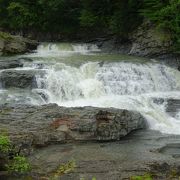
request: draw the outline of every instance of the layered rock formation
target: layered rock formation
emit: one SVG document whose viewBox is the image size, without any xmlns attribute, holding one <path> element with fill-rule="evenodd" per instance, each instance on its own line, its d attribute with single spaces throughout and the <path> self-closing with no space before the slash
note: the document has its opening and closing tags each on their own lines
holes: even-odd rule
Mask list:
<svg viewBox="0 0 180 180">
<path fill-rule="evenodd" d="M 132 46 L 129 53 L 131 55 L 154 57 L 163 55 L 171 53 L 172 49 L 172 43 L 170 35 L 162 31 L 157 29 L 154 25 L 149 22 L 146 22 L 138 28 L 131 36 L 130 34 L 130 41 L 132 42 Z"/>
<path fill-rule="evenodd" d="M 15 71 L 17 70 L 7 70 L 0 73 L 0 82 L 3 88 L 9 88 L 13 87 L 20 88 L 31 88 L 36 87 L 36 83 L 35 78 L 36 71 L 31 71 L 21 70 Z"/>
<path fill-rule="evenodd" d="M 138 56 L 149 57 L 158 58 L 162 58 L 163 60 L 168 59 L 174 59 L 175 62 L 177 57 L 179 62 L 180 62 L 179 56 L 178 55 L 172 56 L 172 47 L 173 43 L 169 34 L 155 27 L 152 23 L 148 22 L 144 22 L 138 29 L 133 32 L 129 34 L 128 38 L 125 40 L 120 39 L 113 36 L 102 38 L 98 38 L 90 42 L 95 42 L 103 51 L 108 52 L 113 52 L 126 54 Z M 173 62 L 168 62 L 169 64 Z"/>
</svg>

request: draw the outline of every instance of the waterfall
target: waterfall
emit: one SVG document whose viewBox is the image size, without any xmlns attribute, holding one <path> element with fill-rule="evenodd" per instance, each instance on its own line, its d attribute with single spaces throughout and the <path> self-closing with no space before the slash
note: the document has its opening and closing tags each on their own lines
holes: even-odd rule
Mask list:
<svg viewBox="0 0 180 180">
<path fill-rule="evenodd" d="M 70 55 L 79 53 L 80 54 L 84 54 L 86 55 L 95 52 L 100 52 L 100 49 L 96 46 L 98 45 L 93 44 L 79 43 L 79 44 L 61 43 L 43 43 L 38 46 L 37 51 L 36 51 L 38 55 L 43 56 L 43 55 L 55 56 L 59 55 L 60 56 L 68 56 Z"/>
<path fill-rule="evenodd" d="M 55 95 L 55 99 L 60 101 L 57 103 L 61 103 L 62 101 L 73 100 L 81 98 L 85 98 L 100 97 L 106 95 L 134 95 L 132 96 L 148 93 L 160 92 L 177 91 L 180 89 L 179 79 L 180 77 L 176 75 L 176 70 L 170 68 L 164 65 L 156 64 L 147 64 L 119 63 L 106 63 L 101 67 L 98 62 L 89 62 L 84 64 L 79 67 L 73 67 L 62 63 L 58 63 L 46 71 L 46 74 L 43 80 L 43 84 L 45 85 L 45 89 L 51 97 Z M 37 78 L 38 84 L 41 84 L 42 78 Z M 41 88 L 41 85 L 38 87 Z"/>
<path fill-rule="evenodd" d="M 48 103 L 56 103 L 62 106 L 66 106 L 70 107 L 75 106 L 85 106 L 108 107 L 112 107 L 133 110 L 137 110 L 145 116 L 149 123 L 150 128 L 166 133 L 175 133 L 180 134 L 180 120 L 178 115 L 174 118 L 170 117 L 166 112 L 166 103 L 160 104 L 153 103 L 153 98 L 180 98 L 180 73 L 176 70 L 161 64 L 144 63 L 144 64 L 128 62 L 104 63 L 103 65 L 98 62 L 89 62 L 77 67 L 70 66 L 63 63 L 58 63 L 46 70 L 46 74 L 43 79 L 37 76 L 38 88 L 41 89 L 48 98 Z"/>
</svg>

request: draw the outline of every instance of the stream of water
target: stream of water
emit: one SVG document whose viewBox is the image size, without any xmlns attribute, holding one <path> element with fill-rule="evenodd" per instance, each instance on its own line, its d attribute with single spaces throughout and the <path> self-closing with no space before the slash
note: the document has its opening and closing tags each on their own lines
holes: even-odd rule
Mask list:
<svg viewBox="0 0 180 180">
<path fill-rule="evenodd" d="M 19 58 L 30 58 L 34 62 L 26 61 L 23 68 L 16 68 L 16 70 L 30 70 L 35 69 L 42 73 L 37 74 L 36 77 L 37 87 L 31 90 L 8 89 L 10 90 L 2 89 L 0 92 L 0 98 L 1 102 L 21 102 L 26 103 L 35 104 L 56 103 L 61 106 L 73 107 L 78 106 L 112 107 L 131 110 L 135 110 L 143 114 L 143 116 L 147 119 L 150 129 L 158 130 L 164 133 L 173 134 L 180 134 L 180 108 L 173 117 L 166 112 L 167 103 L 167 99 L 180 99 L 180 72 L 175 69 L 159 63 L 154 60 L 149 60 L 141 58 L 111 54 L 102 53 L 96 45 L 90 44 L 50 43 L 43 43 L 38 48 L 36 52 L 18 57 Z"/>
</svg>

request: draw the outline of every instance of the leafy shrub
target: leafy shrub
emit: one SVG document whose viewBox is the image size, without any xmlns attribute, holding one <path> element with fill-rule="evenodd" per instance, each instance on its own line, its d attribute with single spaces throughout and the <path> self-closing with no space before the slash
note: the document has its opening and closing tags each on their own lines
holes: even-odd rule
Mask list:
<svg viewBox="0 0 180 180">
<path fill-rule="evenodd" d="M 80 20 L 80 24 L 85 27 L 92 27 L 96 24 L 97 24 L 98 17 L 94 15 L 94 14 L 89 11 L 85 10 L 84 9 L 81 13 L 81 17 L 79 18 Z"/>
<path fill-rule="evenodd" d="M 25 173 L 29 171 L 30 171 L 30 165 L 25 157 L 18 155 L 12 147 L 12 145 L 8 136 L 6 135 L 0 135 L 0 154 L 3 154 L 1 161 L 7 163 L 3 165 L 10 173 L 15 173 L 13 172 L 20 173 Z"/>
<path fill-rule="evenodd" d="M 4 135 L 0 135 L 0 152 L 4 153 L 8 153 L 9 149 L 10 151 L 10 145 L 11 147 L 10 142 L 10 141 L 8 137 Z"/>
<path fill-rule="evenodd" d="M 30 165 L 25 157 L 21 156 L 15 156 L 12 161 L 13 162 L 10 162 L 7 166 L 6 164 L 7 169 L 10 173 L 14 172 L 21 173 L 28 173 L 26 172 L 30 171 L 31 167 L 30 169 Z"/>
<path fill-rule="evenodd" d="M 167 31 L 172 37 L 173 42 L 174 40 L 174 47 L 178 50 L 180 50 L 180 8 L 180 0 L 167 0 L 163 1 L 155 0 L 144 0 L 144 7 L 141 11 L 143 16 L 144 16 L 156 24 L 157 26 L 158 27 Z"/>
</svg>

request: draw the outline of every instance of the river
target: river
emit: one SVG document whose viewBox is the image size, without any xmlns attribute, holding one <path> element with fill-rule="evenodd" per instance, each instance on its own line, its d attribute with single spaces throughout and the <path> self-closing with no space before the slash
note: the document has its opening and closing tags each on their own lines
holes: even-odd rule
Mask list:
<svg viewBox="0 0 180 180">
<path fill-rule="evenodd" d="M 27 54 L 12 57 L 9 59 L 15 59 L 19 58 L 24 59 L 23 63 L 23 67 L 13 69 L 19 71 L 23 70 L 28 72 L 34 70 L 37 72 L 35 76 L 36 86 L 32 89 L 24 89 L 12 88 L 8 89 L 1 87 L 0 94 L 0 104 L 8 103 L 41 105 L 49 103 L 56 103 L 60 106 L 74 107 L 79 106 L 111 107 L 138 111 L 146 118 L 149 128 L 155 130 L 168 134 L 180 134 L 180 109 L 177 109 L 175 113 L 172 115 L 166 112 L 169 99 L 176 99 L 180 100 L 180 72 L 177 70 L 160 63 L 154 59 L 148 59 L 130 56 L 115 54 L 109 54 L 102 52 L 96 45 L 90 44 L 58 43 L 42 43 L 35 52 Z M 32 59 L 34 61 L 29 61 L 28 59 Z"/>
</svg>

